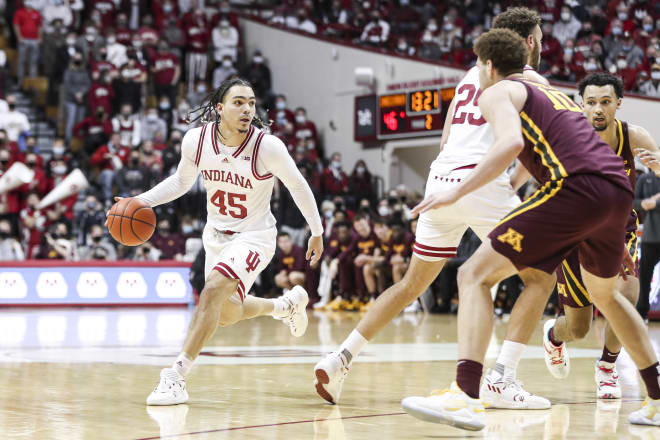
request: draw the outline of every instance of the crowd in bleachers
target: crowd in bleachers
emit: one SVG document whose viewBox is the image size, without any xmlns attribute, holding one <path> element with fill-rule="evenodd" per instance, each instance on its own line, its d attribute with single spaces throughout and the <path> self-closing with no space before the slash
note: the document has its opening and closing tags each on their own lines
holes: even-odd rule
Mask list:
<svg viewBox="0 0 660 440">
<path fill-rule="evenodd" d="M 31 0 L 6 3 L 0 2 L 5 12 L 3 34 L 16 57 L 0 49 L 0 98 L 0 176 L 18 161 L 36 172 L 33 181 L 0 196 L 0 259 L 145 260 L 174 259 L 193 261 L 193 282 L 200 286 L 199 261 L 204 261 L 199 238 L 207 212 L 203 187 L 199 182 L 184 198 L 157 208 L 158 226 L 153 240 L 139 247 L 123 247 L 110 238 L 103 224 L 113 196 L 132 196 L 145 191 L 174 171 L 179 160 L 182 137 L 189 128 L 188 117 L 223 80 L 238 74 L 252 83 L 258 99 L 258 115 L 264 120 L 272 120 L 271 132 L 282 139 L 315 193 L 326 228 L 326 255 L 319 267 L 310 267 L 302 259 L 308 230 L 285 187 L 278 190 L 272 202 L 280 232 L 277 256 L 255 289 L 263 293 L 304 283 L 310 292 L 322 292 L 321 304 L 333 309 L 360 310 L 406 271 L 416 224 L 408 213 L 420 196 L 402 186 L 380 195 L 376 177 L 364 161 L 344 164 L 339 153 L 328 156 L 316 123 L 308 118 L 303 102 L 289 102 L 272 81 L 267 59 L 274 54 L 244 52 L 236 7 L 227 1 L 166 0 Z M 468 68 L 475 60 L 471 44 L 508 3 L 473 0 L 462 2 L 411 1 L 289 0 L 282 2 L 255 2 L 247 12 L 258 14 L 273 24 L 398 54 L 440 60 Z M 576 81 L 592 70 L 606 69 L 624 76 L 627 89 L 660 97 L 659 2 L 556 1 L 527 2 L 541 11 L 544 21 L 541 72 L 553 79 Z M 38 146 L 27 117 L 17 107 L 17 95 L 25 90 L 26 78 L 47 77 L 46 108 L 57 108 L 50 121 L 58 130 L 58 137 L 46 147 Z M 43 210 L 38 203 L 75 168 L 81 168 L 93 186 L 83 194 L 74 194 Z M 441 276 L 434 286 L 440 310 L 455 310 L 455 277 Z"/>
</svg>

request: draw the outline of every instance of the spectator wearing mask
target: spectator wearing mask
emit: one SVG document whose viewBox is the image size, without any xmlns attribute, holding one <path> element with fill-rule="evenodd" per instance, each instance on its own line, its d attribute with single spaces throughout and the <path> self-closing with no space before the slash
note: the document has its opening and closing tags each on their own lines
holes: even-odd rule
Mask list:
<svg viewBox="0 0 660 440">
<path fill-rule="evenodd" d="M 308 120 L 306 110 L 302 107 L 295 108 L 294 136 L 294 140 L 296 143 L 301 140 L 306 140 L 311 139 L 313 142 L 313 149 L 317 150 L 319 146 L 317 130 L 315 125 L 312 121 Z M 319 157 L 317 153 L 315 157 Z"/>
<path fill-rule="evenodd" d="M 649 80 L 649 73 L 643 70 L 639 72 L 638 72 L 636 77 L 635 79 L 635 83 L 632 89 L 632 92 L 642 94 L 641 88 L 644 83 Z"/>
<path fill-rule="evenodd" d="M 150 141 L 145 140 L 140 148 L 141 156 L 140 160 L 142 165 L 148 168 L 152 169 L 152 174 L 155 174 L 155 177 L 159 177 L 160 174 L 160 170 L 162 170 L 162 158 L 159 152 L 154 149 L 154 143 Z M 155 167 L 158 173 L 153 173 Z"/>
<path fill-rule="evenodd" d="M 86 96 L 90 89 L 91 85 L 91 81 L 83 63 L 83 58 L 82 53 L 78 52 L 73 53 L 69 67 L 64 73 L 63 82 L 62 86 L 64 91 L 66 115 L 66 125 L 65 134 L 67 142 L 70 141 L 73 132 L 74 126 L 82 120 L 85 114 L 86 106 Z"/>
<path fill-rule="evenodd" d="M 110 81 L 114 80 L 118 75 L 118 70 L 112 62 L 108 60 L 108 46 L 103 46 L 99 48 L 98 57 L 91 61 L 90 69 L 91 73 L 91 77 L 93 81 L 99 81 L 103 74 L 107 74 Z"/>
<path fill-rule="evenodd" d="M 134 261 L 158 261 L 161 256 L 161 252 L 153 245 L 151 241 L 148 241 L 138 247 L 135 252 Z"/>
<path fill-rule="evenodd" d="M 616 46 L 621 44 L 622 37 L 624 32 L 623 27 L 623 23 L 619 19 L 615 19 L 610 22 L 610 25 L 603 41 L 605 52 L 608 53 Z"/>
<path fill-rule="evenodd" d="M 569 39 L 575 39 L 581 27 L 581 23 L 574 15 L 570 7 L 566 6 L 561 7 L 560 20 L 554 24 L 552 34 L 560 43 L 562 45 Z"/>
<path fill-rule="evenodd" d="M 181 139 L 176 139 L 171 137 L 167 147 L 162 153 L 163 165 L 163 172 L 165 176 L 169 176 L 175 172 L 177 166 L 181 156 Z"/>
<path fill-rule="evenodd" d="M 140 154 L 138 150 L 134 150 L 130 152 L 128 163 L 117 172 L 114 178 L 114 182 L 117 187 L 117 192 L 120 197 L 132 197 L 142 193 L 150 189 L 151 177 L 151 173 L 149 168 L 144 166 L 140 163 Z"/>
<path fill-rule="evenodd" d="M 67 34 L 66 29 L 61 19 L 54 19 L 50 27 L 46 32 L 42 47 L 43 47 L 42 59 L 44 75 L 50 78 L 54 76 L 57 70 L 56 65 L 65 62 L 59 55 L 60 53 L 66 45 Z"/>
<path fill-rule="evenodd" d="M 79 39 L 78 37 L 77 45 L 82 51 L 84 60 L 86 62 L 95 57 L 95 53 L 100 47 L 104 45 L 104 41 L 101 35 L 99 35 L 99 26 L 91 23 L 85 27 L 84 33 Z"/>
<path fill-rule="evenodd" d="M 408 43 L 408 41 L 405 37 L 401 36 L 397 38 L 397 44 L 394 50 L 396 54 L 410 56 L 415 55 L 416 49 Z"/>
<path fill-rule="evenodd" d="M 0 219 L 8 219 L 15 228 L 18 226 L 18 217 L 20 210 L 20 189 L 14 189 L 14 190 L 0 194 Z M 8 170 L 11 165 L 10 162 L 10 155 L 8 150 L 0 150 L 0 178 Z"/>
<path fill-rule="evenodd" d="M 250 63 L 246 68 L 242 75 L 246 80 L 250 82 L 257 97 L 262 99 L 268 96 L 271 89 L 271 72 L 269 67 L 265 63 L 264 58 L 261 51 L 256 50 Z"/>
<path fill-rule="evenodd" d="M 79 253 L 79 257 L 80 261 L 95 260 L 116 261 L 117 257 L 115 246 L 104 236 L 104 231 L 101 225 L 97 224 L 92 226 L 89 235 L 89 240 L 86 241 L 86 245 L 80 248 Z"/>
<path fill-rule="evenodd" d="M 390 24 L 381 18 L 380 13 L 376 8 L 370 14 L 370 21 L 363 30 L 360 40 L 362 43 L 380 47 L 384 46 L 389 37 L 390 29 Z"/>
<path fill-rule="evenodd" d="M 165 217 L 159 220 L 156 232 L 150 241 L 161 253 L 160 258 L 163 259 L 170 259 L 181 258 L 185 252 L 185 238 L 181 233 L 173 231 L 172 222 L 169 218 Z"/>
<path fill-rule="evenodd" d="M 73 134 L 77 137 L 84 140 L 84 153 L 91 154 L 107 141 L 112 132 L 112 123 L 108 116 L 108 114 L 103 107 L 96 107 L 92 115 L 85 118 L 73 127 Z"/>
<path fill-rule="evenodd" d="M 75 218 L 76 231 L 78 232 L 77 239 L 78 244 L 82 246 L 86 244 L 86 238 L 91 231 L 94 225 L 104 225 L 106 220 L 106 216 L 102 206 L 95 194 L 89 193 L 85 198 L 82 212 L 78 213 Z M 109 205 L 112 203 L 110 200 Z"/>
<path fill-rule="evenodd" d="M 98 15 L 98 19 L 93 19 L 99 27 L 102 32 L 108 27 L 114 26 L 119 4 L 111 0 L 92 0 L 91 5 L 90 16 Z"/>
<path fill-rule="evenodd" d="M 127 163 L 130 152 L 129 148 L 121 146 L 121 139 L 120 134 L 115 132 L 111 136 L 109 142 L 96 150 L 90 159 L 90 165 L 100 169 L 99 180 L 101 184 L 104 200 L 108 200 L 112 199 L 112 185 L 115 174 Z"/>
<path fill-rule="evenodd" d="M 127 14 L 123 13 L 118 13 L 117 17 L 115 33 L 116 39 L 115 37 L 116 42 L 125 47 L 131 45 L 134 32 L 129 26 Z"/>
<path fill-rule="evenodd" d="M 324 236 L 329 239 L 332 234 L 333 228 L 335 224 L 334 219 L 335 206 L 333 202 L 329 200 L 326 200 L 321 203 L 320 209 L 324 230 Z"/>
<path fill-rule="evenodd" d="M 176 20 L 179 16 L 178 3 L 172 0 L 154 0 L 152 3 L 152 7 L 154 15 L 155 21 L 155 28 L 162 31 L 166 26 L 169 20 L 172 19 Z"/>
<path fill-rule="evenodd" d="M 212 39 L 214 51 L 214 59 L 217 63 L 221 63 L 227 55 L 232 61 L 236 61 L 237 57 L 239 40 L 239 32 L 229 21 L 228 17 L 223 16 L 220 19 L 217 26 L 212 30 Z"/>
<path fill-rule="evenodd" d="M 371 174 L 368 169 L 365 161 L 360 159 L 356 163 L 348 181 L 348 185 L 349 193 L 357 200 L 366 199 L 371 202 L 375 202 L 375 197 Z"/>
<path fill-rule="evenodd" d="M 137 148 L 140 144 L 142 140 L 141 122 L 137 115 L 133 114 L 132 104 L 129 103 L 121 105 L 120 114 L 116 116 L 112 119 L 112 126 L 113 132 L 119 133 L 120 137 L 120 145 L 126 147 L 133 148 Z"/>
<path fill-rule="evenodd" d="M 30 124 L 26 115 L 16 109 L 17 100 L 15 95 L 12 94 L 7 96 L 6 102 L 8 111 L 0 115 L 0 129 L 5 130 L 8 142 L 18 142 L 20 135 L 25 134 L 30 130 Z"/>
<path fill-rule="evenodd" d="M 459 26 L 457 26 L 449 15 L 445 15 L 443 18 L 442 28 L 436 39 L 439 45 L 440 49 L 443 54 L 446 54 L 451 51 L 454 39 L 458 37 L 462 37 L 462 28 Z"/>
<path fill-rule="evenodd" d="M 184 133 L 190 128 L 189 119 L 189 113 L 191 109 L 190 104 L 185 100 L 181 100 L 178 105 L 176 109 L 173 110 L 173 120 L 171 130 L 176 130 Z"/>
<path fill-rule="evenodd" d="M 112 114 L 113 102 L 115 95 L 110 74 L 109 72 L 102 74 L 98 81 L 93 81 L 89 93 L 89 108 L 96 109 L 103 108 L 106 114 Z"/>
<path fill-rule="evenodd" d="M 277 255 L 278 267 L 278 272 L 275 278 L 275 285 L 285 291 L 292 289 L 296 285 L 304 286 L 305 282 L 305 254 L 303 248 L 295 244 L 287 232 L 278 232 L 277 243 L 278 251 Z"/>
<path fill-rule="evenodd" d="M 52 167 L 55 162 L 62 159 L 66 163 L 72 163 L 73 159 L 68 151 L 64 138 L 58 137 L 53 142 L 51 149 L 52 156 L 50 158 L 43 168 L 46 173 L 47 177 L 52 173 Z"/>
<path fill-rule="evenodd" d="M 231 55 L 225 55 L 219 65 L 214 69 L 213 76 L 213 88 L 215 89 L 219 88 L 222 83 L 227 79 L 233 76 L 239 74 L 233 63 Z"/>
<path fill-rule="evenodd" d="M 68 224 L 62 221 L 53 224 L 50 229 L 50 231 L 44 234 L 45 241 L 40 248 L 40 254 L 36 258 L 45 259 L 54 259 L 70 261 L 77 261 L 78 259 L 77 248 L 75 244 L 70 238 L 70 234 Z"/>
<path fill-rule="evenodd" d="M 315 23 L 310 19 L 308 11 L 304 8 L 299 8 L 296 14 L 295 20 L 295 24 L 294 28 L 307 33 L 316 34 L 317 32 L 317 27 Z"/>
<path fill-rule="evenodd" d="M 186 76 L 188 84 L 188 91 L 192 90 L 195 83 L 200 80 L 205 81 L 208 62 L 208 50 L 209 36 L 208 23 L 205 15 L 202 9 L 196 8 L 187 17 L 187 21 L 184 17 L 185 24 L 184 27 L 186 35 L 187 47 L 187 72 Z"/>
<path fill-rule="evenodd" d="M 657 33 L 654 26 L 654 18 L 650 15 L 646 15 L 642 20 L 642 26 L 634 30 L 633 34 L 634 40 L 636 45 L 640 47 L 647 47 L 651 38 Z"/>
<path fill-rule="evenodd" d="M 167 22 L 166 28 L 162 31 L 162 36 L 165 41 L 169 44 L 170 49 L 177 57 L 181 61 L 183 58 L 183 51 L 185 47 L 185 38 L 186 34 L 184 32 L 177 24 L 177 18 L 170 18 Z"/>
<path fill-rule="evenodd" d="M 543 37 L 541 49 L 541 66 L 540 71 L 548 71 L 554 64 L 558 64 L 562 55 L 562 48 L 559 42 L 552 34 L 552 23 L 546 21 L 543 25 Z"/>
<path fill-rule="evenodd" d="M 153 17 L 150 15 L 145 15 L 142 20 L 142 24 L 137 32 L 145 48 L 150 60 L 153 54 L 153 48 L 158 42 L 160 38 L 159 32 L 154 28 Z"/>
<path fill-rule="evenodd" d="M 40 45 L 42 40 L 43 24 L 42 17 L 39 11 L 32 7 L 32 2 L 26 1 L 22 7 L 16 10 L 12 21 L 18 44 L 17 76 L 19 84 L 23 85 L 23 79 L 25 76 L 25 65 L 28 63 L 29 77 L 36 77 L 39 58 Z"/>
<path fill-rule="evenodd" d="M 26 258 L 31 259 L 35 257 L 38 253 L 43 233 L 45 229 L 47 218 L 43 212 L 37 208 L 40 201 L 39 196 L 34 191 L 28 194 L 26 201 L 26 207 L 20 211 L 20 229 L 22 233 L 22 241 L 23 247 L 26 251 Z"/>
<path fill-rule="evenodd" d="M 12 231 L 11 223 L 7 220 L 0 220 L 0 261 L 21 261 L 25 259 L 25 255 L 19 242 L 15 237 Z"/>
<path fill-rule="evenodd" d="M 280 94 L 276 96 L 275 103 L 275 108 L 270 110 L 269 114 L 269 118 L 279 127 L 283 127 L 287 122 L 293 124 L 295 121 L 295 117 L 294 112 L 289 109 L 287 105 L 287 100 L 285 95 Z"/>
<path fill-rule="evenodd" d="M 616 65 L 621 54 L 623 56 L 626 62 L 626 66 L 635 69 L 640 65 L 644 57 L 644 51 L 639 47 L 635 45 L 633 36 L 630 32 L 625 31 L 622 39 L 613 44 L 608 55 L 605 65 L 606 68 L 610 69 L 614 65 Z"/>
<path fill-rule="evenodd" d="M 617 4 L 615 11 L 616 17 L 622 26 L 622 33 L 628 32 L 633 33 L 637 26 L 633 18 L 630 14 L 629 7 L 625 4 L 627 3 L 622 1 Z"/>
<path fill-rule="evenodd" d="M 127 63 L 128 59 L 127 52 L 127 46 L 120 42 L 117 38 L 118 33 L 110 31 L 106 38 L 106 46 L 107 56 L 106 61 L 112 64 L 113 68 L 113 78 L 116 78 L 119 74 L 118 69 L 122 66 Z"/>
<path fill-rule="evenodd" d="M 163 119 L 159 117 L 158 109 L 154 108 L 151 108 L 147 110 L 144 118 L 141 122 L 141 139 L 144 141 L 153 141 L 158 133 L 164 134 L 167 133 L 167 124 Z"/>
<path fill-rule="evenodd" d="M 154 75 L 154 85 L 156 96 L 160 101 L 164 96 L 168 99 L 171 107 L 175 106 L 178 93 L 177 88 L 181 72 L 179 62 L 177 56 L 169 50 L 169 47 L 166 41 L 162 40 L 158 42 L 158 50 L 154 55 L 152 59 L 152 65 L 151 70 Z"/>
<path fill-rule="evenodd" d="M 660 97 L 660 63 L 656 63 L 652 65 L 650 79 L 640 85 L 640 92 L 648 96 L 656 97 Z"/>
<path fill-rule="evenodd" d="M 418 49 L 418 54 L 421 58 L 432 59 L 437 60 L 441 58 L 443 54 L 439 44 L 433 36 L 430 30 L 427 28 L 421 35 L 419 44 Z"/>
<path fill-rule="evenodd" d="M 345 173 L 342 169 L 341 162 L 341 153 L 334 153 L 332 156 L 331 161 L 327 168 L 324 169 L 322 177 L 322 186 L 324 194 L 331 197 L 333 196 L 342 195 L 348 192 L 348 179 Z"/>
<path fill-rule="evenodd" d="M 120 106 L 126 103 L 131 104 L 134 111 L 139 112 L 142 105 L 143 86 L 147 79 L 147 71 L 144 65 L 139 62 L 137 54 L 133 49 L 128 51 L 128 61 L 119 70 L 118 84 L 114 87 L 117 92 L 117 101 Z"/>
<path fill-rule="evenodd" d="M 42 167 L 39 163 L 39 158 L 43 163 L 43 159 L 35 153 L 28 153 L 25 157 L 25 165 L 35 173 L 33 178 L 30 182 L 25 184 L 20 187 L 21 192 L 27 195 L 29 193 L 36 192 L 40 198 L 46 196 L 47 184 L 46 175 Z"/>
<path fill-rule="evenodd" d="M 660 206 L 658 206 L 658 200 L 660 200 L 660 177 L 656 176 L 653 172 L 648 172 L 637 179 L 635 193 L 634 208 L 639 212 L 644 212 L 644 226 L 641 240 L 640 283 L 640 294 L 636 309 L 638 310 L 643 319 L 648 319 L 650 288 L 655 266 L 660 260 Z"/>
</svg>

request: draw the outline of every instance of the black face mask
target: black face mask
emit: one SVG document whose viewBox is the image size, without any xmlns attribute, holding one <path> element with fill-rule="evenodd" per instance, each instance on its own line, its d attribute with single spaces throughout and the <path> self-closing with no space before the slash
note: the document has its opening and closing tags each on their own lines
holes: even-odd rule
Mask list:
<svg viewBox="0 0 660 440">
<path fill-rule="evenodd" d="M 3 240 L 9 238 L 9 232 L 4 231 L 0 231 L 0 239 Z"/>
<path fill-rule="evenodd" d="M 1 166 L 6 167 L 9 161 L 7 160 L 0 160 L 0 165 L 3 165 Z"/>
<path fill-rule="evenodd" d="M 7 103 L 9 110 L 13 111 L 15 109 L 16 105 L 15 103 L 9 103 L 8 104 Z"/>
<path fill-rule="evenodd" d="M 31 169 L 33 169 L 36 165 L 36 163 L 34 162 L 27 162 L 26 165 Z"/>
<path fill-rule="evenodd" d="M 131 159 L 131 165 L 135 167 L 137 167 L 139 164 L 139 159 Z"/>
<path fill-rule="evenodd" d="M 91 239 L 94 243 L 99 243 L 101 241 L 102 237 L 100 236 L 92 236 Z"/>
</svg>

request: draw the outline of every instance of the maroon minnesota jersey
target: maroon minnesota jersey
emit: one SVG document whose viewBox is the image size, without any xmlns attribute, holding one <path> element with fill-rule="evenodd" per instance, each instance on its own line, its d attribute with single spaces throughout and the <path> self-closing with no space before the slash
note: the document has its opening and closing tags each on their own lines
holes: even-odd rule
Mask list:
<svg viewBox="0 0 660 440">
<path fill-rule="evenodd" d="M 561 181 L 566 177 L 580 175 L 598 175 L 627 190 L 632 193 L 632 188 L 625 171 L 623 161 L 596 132 L 583 114 L 582 109 L 562 92 L 550 86 L 532 82 L 518 81 L 526 86 L 528 95 L 520 115 L 525 142 L 525 146 L 518 158 L 540 185 L 549 184 L 556 192 L 561 186 Z"/>
<path fill-rule="evenodd" d="M 624 168 L 632 188 L 634 190 L 636 183 L 636 175 L 634 158 L 634 154 L 630 145 L 628 130 L 628 123 L 617 119 L 615 120 L 619 142 L 615 153 L 624 160 Z"/>
</svg>

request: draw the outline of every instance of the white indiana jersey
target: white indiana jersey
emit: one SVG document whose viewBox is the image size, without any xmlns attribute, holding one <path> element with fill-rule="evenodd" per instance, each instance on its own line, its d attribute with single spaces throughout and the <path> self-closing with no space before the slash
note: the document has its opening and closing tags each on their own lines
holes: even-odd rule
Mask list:
<svg viewBox="0 0 660 440">
<path fill-rule="evenodd" d="M 262 231 L 274 228 L 276 221 L 270 210 L 270 204 L 275 176 L 285 185 L 309 225 L 313 235 L 318 236 L 323 232 L 322 224 L 311 189 L 301 174 L 282 141 L 253 126 L 250 127 L 242 144 L 238 147 L 227 147 L 220 142 L 216 123 L 211 123 L 189 130 L 182 139 L 182 156 L 176 172 L 150 190 L 137 196 L 153 207 L 177 199 L 187 192 L 201 176 L 207 195 L 208 225 L 219 231 L 244 232 Z"/>
<path fill-rule="evenodd" d="M 442 150 L 436 159 L 431 165 L 431 171 L 443 172 L 461 167 L 478 164 L 494 142 L 494 135 L 490 126 L 483 117 L 478 105 L 478 99 L 481 94 L 479 76 L 479 68 L 474 65 L 456 87 L 455 105 L 449 136 Z"/>
<path fill-rule="evenodd" d="M 271 173 L 260 174 L 258 170 L 264 168 L 258 166 L 259 159 L 258 154 L 265 137 L 269 135 L 251 125 L 245 139 L 239 148 L 228 148 L 218 141 L 216 123 L 210 123 L 198 129 L 192 130 L 194 135 L 196 130 L 200 131 L 196 156 L 196 161 L 207 195 L 208 223 L 216 229 L 237 232 L 263 230 L 275 227 L 276 221 L 270 210 L 270 203 L 275 179 Z"/>
</svg>

